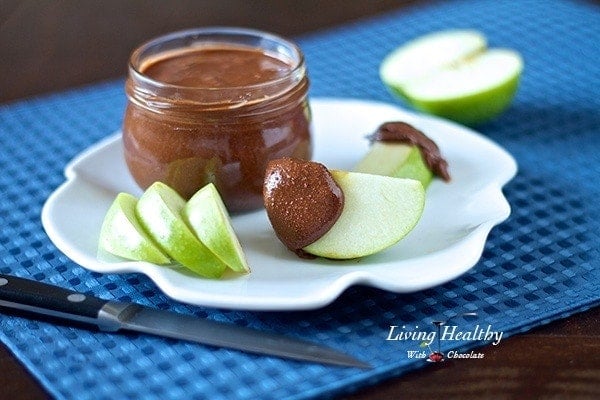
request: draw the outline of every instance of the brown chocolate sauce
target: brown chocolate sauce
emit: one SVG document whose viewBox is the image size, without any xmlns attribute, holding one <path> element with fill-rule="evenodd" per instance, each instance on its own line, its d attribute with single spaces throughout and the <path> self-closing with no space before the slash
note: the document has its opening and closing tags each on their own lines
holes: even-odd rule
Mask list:
<svg viewBox="0 0 600 400">
<path fill-rule="evenodd" d="M 143 190 L 156 181 L 162 181 L 177 190 L 184 198 L 188 198 L 207 183 L 214 183 L 230 212 L 252 210 L 263 206 L 262 187 L 266 167 L 269 160 L 284 157 L 311 158 L 310 114 L 307 97 L 308 83 L 302 63 L 300 67 L 290 61 L 268 53 L 261 49 L 229 44 L 193 47 L 160 53 L 140 62 L 130 73 L 126 87 L 129 100 L 123 124 L 123 139 L 126 162 L 133 177 Z"/>
<path fill-rule="evenodd" d="M 283 77 L 290 72 L 291 66 L 287 63 L 264 52 L 249 48 L 235 47 L 212 47 L 206 46 L 195 49 L 166 53 L 161 57 L 157 57 L 148 61 L 141 66 L 141 72 L 155 80 L 173 85 L 204 88 L 227 88 L 254 85 L 275 80 Z"/>
<path fill-rule="evenodd" d="M 373 142 L 377 141 L 386 142 L 397 142 L 417 146 L 421 152 L 426 163 L 430 170 L 445 181 L 450 181 L 450 176 L 448 170 L 448 163 L 442 156 L 438 147 L 435 143 L 422 132 L 411 125 L 404 122 L 386 122 L 379 127 L 376 132 L 368 138 Z"/>
<path fill-rule="evenodd" d="M 301 257 L 308 257 L 302 249 L 320 238 L 330 229 L 340 216 L 344 203 L 344 196 L 341 189 L 334 180 L 328 169 L 320 163 L 290 158 L 284 158 L 277 160 L 273 160 L 268 164 L 263 187 L 264 204 L 270 221 L 279 239 L 291 250 Z"/>
</svg>

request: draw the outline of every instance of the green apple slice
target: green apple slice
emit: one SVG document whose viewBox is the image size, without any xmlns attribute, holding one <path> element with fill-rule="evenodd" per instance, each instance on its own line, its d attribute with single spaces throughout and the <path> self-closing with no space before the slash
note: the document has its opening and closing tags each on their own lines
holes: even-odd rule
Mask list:
<svg viewBox="0 0 600 400">
<path fill-rule="evenodd" d="M 333 226 L 318 240 L 302 249 L 308 253 L 318 256 L 335 259 L 345 259 L 358 258 L 376 253 L 395 244 L 403 238 L 415 227 L 421 216 L 425 205 L 425 191 L 421 183 L 417 180 L 335 170 L 331 170 L 331 174 L 344 193 L 344 206 L 341 214 Z"/>
<path fill-rule="evenodd" d="M 206 185 L 193 195 L 186 205 L 184 211 L 184 216 L 192 230 L 196 235 L 206 246 L 211 251 L 233 270 L 242 273 L 246 273 L 250 272 L 242 247 L 232 226 L 229 214 L 214 184 L 211 183 Z"/>
<path fill-rule="evenodd" d="M 183 266 L 204 277 L 211 278 L 217 278 L 221 276 L 226 268 L 225 264 L 208 249 L 193 233 L 184 220 L 182 214 L 186 204 L 184 199 L 170 187 L 160 182 L 156 182 L 147 189 L 139 200 L 136 209 L 136 214 L 140 223 L 154 240 L 158 243 L 162 250 Z"/>
<path fill-rule="evenodd" d="M 417 39 L 398 49 L 383 61 L 380 70 L 381 79 L 390 89 L 417 109 L 457 121 L 464 124 L 473 125 L 486 121 L 496 116 L 506 109 L 515 95 L 523 68 L 523 60 L 517 52 L 507 49 L 498 49 L 486 50 L 484 36 L 472 31 L 444 31 Z"/>
<path fill-rule="evenodd" d="M 100 248 L 114 255 L 132 260 L 145 261 L 157 264 L 166 264 L 171 261 L 167 255 L 165 255 L 146 232 L 139 222 L 135 214 L 135 210 L 138 200 L 132 195 L 125 193 L 119 193 L 108 210 L 105 216 L 100 233 L 99 242 Z"/>
<path fill-rule="evenodd" d="M 367 173 L 402 178 L 414 179 L 420 181 L 424 188 L 427 188 L 433 178 L 433 173 L 427 166 L 424 160 L 421 152 L 417 146 L 409 145 L 403 143 L 383 142 L 374 142 L 368 152 L 359 162 L 353 170 L 356 172 Z"/>
</svg>

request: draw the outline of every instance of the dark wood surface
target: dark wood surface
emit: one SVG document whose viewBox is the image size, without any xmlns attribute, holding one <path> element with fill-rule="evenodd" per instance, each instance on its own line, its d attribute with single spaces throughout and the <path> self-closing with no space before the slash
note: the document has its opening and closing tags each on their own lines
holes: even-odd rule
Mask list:
<svg viewBox="0 0 600 400">
<path fill-rule="evenodd" d="M 152 0 L 111 0 L 82 2 L 75 0 L 40 1 L 36 0 L 1 0 L 0 5 L 0 102 L 125 75 L 128 56 L 133 49 L 144 41 L 160 34 L 194 27 L 221 25 L 247 27 L 265 30 L 288 36 L 309 32 L 416 3 L 424 3 L 424 0 L 326 0 L 264 0 L 258 1 L 236 0 L 180 0 L 174 1 Z"/>
<path fill-rule="evenodd" d="M 206 25 L 230 25 L 252 27 L 290 36 L 313 31 L 372 15 L 425 2 L 416 0 L 331 0 L 276 0 L 253 2 L 244 0 L 166 1 L 111 0 L 102 2 L 15 0 L 1 0 L 0 5 L 0 103 L 124 75 L 129 52 L 139 43 L 160 33 Z M 362 390 L 344 398 L 350 400 L 413 398 L 510 399 L 600 399 L 600 307 L 591 310 L 502 341 L 499 346 L 487 346 L 479 349 L 486 357 L 476 360 L 451 360 L 425 368 Z M 0 399 L 48 399 L 48 395 L 4 346 L 0 344 Z"/>
</svg>

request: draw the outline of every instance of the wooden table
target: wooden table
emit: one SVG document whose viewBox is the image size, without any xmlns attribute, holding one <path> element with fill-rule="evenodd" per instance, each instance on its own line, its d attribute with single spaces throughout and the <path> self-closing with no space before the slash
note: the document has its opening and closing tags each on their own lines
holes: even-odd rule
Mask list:
<svg viewBox="0 0 600 400">
<path fill-rule="evenodd" d="M 0 95 L 0 103 L 36 94 L 59 90 L 104 79 L 125 76 L 128 54 L 136 45 L 149 38 L 165 32 L 206 25 L 226 25 L 245 26 L 271 31 L 290 36 L 320 29 L 363 17 L 424 2 L 415 0 L 329 0 L 279 0 L 252 2 L 241 0 L 219 1 L 181 1 L 173 2 L 132 0 L 125 2 L 114 0 L 87 3 L 83 6 L 76 1 L 39 2 L 35 0 L 4 0 L 0 6 Z M 411 398 L 511 399 L 539 398 L 600 399 L 600 307 L 591 310 L 502 341 L 500 346 L 487 346 L 478 350 L 486 355 L 483 359 L 446 361 L 360 391 L 344 398 L 351 400 Z M 48 395 L 4 346 L 0 344 L 0 399 L 47 399 Z"/>
</svg>

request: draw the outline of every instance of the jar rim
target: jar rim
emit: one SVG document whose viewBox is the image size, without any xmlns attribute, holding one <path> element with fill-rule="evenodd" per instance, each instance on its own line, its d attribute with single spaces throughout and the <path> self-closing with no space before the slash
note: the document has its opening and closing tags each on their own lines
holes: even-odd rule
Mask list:
<svg viewBox="0 0 600 400">
<path fill-rule="evenodd" d="M 201 91 L 212 92 L 232 90 L 252 90 L 285 84 L 292 78 L 296 76 L 301 77 L 305 74 L 305 65 L 304 54 L 298 45 L 292 41 L 276 34 L 264 31 L 246 28 L 223 26 L 211 26 L 177 31 L 158 36 L 140 44 L 131 54 L 128 64 L 130 75 L 137 80 L 158 89 L 168 89 L 186 92 L 191 91 L 196 92 Z M 241 44 L 233 39 L 242 37 L 254 38 L 262 43 L 270 42 L 278 44 L 278 52 L 284 45 L 293 55 L 283 61 L 291 61 L 290 70 L 282 76 L 267 81 L 249 85 L 213 87 L 203 86 L 188 86 L 173 84 L 154 79 L 144 73 L 140 69 L 144 53 L 155 47 L 170 42 L 185 40 L 185 45 L 170 50 L 181 49 L 188 47 L 192 48 L 194 43 L 219 43 L 231 45 Z M 205 40 L 211 35 L 220 35 L 224 38 L 228 37 L 233 38 L 229 41 L 225 40 L 210 41 Z M 265 53 L 281 59 L 281 53 L 267 52 Z M 259 49 L 264 48 L 265 44 L 253 47 Z M 155 54 L 168 53 L 168 49 Z"/>
</svg>

